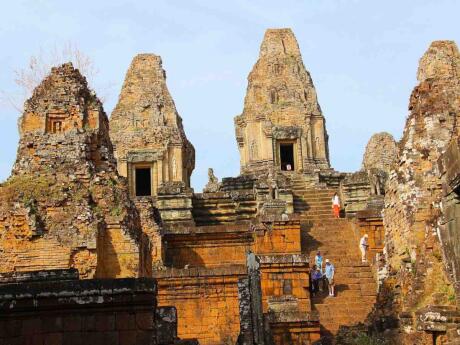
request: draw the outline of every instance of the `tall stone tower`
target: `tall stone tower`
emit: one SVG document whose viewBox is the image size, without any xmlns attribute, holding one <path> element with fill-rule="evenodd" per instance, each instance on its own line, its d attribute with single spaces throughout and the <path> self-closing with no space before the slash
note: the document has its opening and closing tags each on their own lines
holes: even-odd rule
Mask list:
<svg viewBox="0 0 460 345">
<path fill-rule="evenodd" d="M 129 198 L 125 180 L 120 178 L 116 172 L 116 165 L 109 136 L 109 121 L 96 94 L 88 88 L 86 80 L 70 62 L 52 69 L 50 73 L 34 91 L 32 97 L 25 102 L 24 112 L 19 121 L 20 141 L 12 176 L 0 188 L 0 272 L 40 270 L 49 269 L 77 268 L 82 278 L 95 278 L 134 277 L 146 275 L 150 259 L 144 255 L 150 246 L 139 225 L 139 219 Z"/>
<path fill-rule="evenodd" d="M 387 261 L 396 273 L 394 285 L 403 287 L 399 296 L 394 302 L 398 309 L 422 308 L 429 304 L 437 304 L 426 291 L 431 291 L 433 282 L 445 282 L 445 268 L 453 264 L 447 256 L 458 252 L 458 247 L 450 253 L 445 252 L 451 243 L 444 242 L 446 233 L 443 225 L 451 222 L 448 217 L 457 217 L 457 211 L 452 211 L 442 199 L 445 192 L 442 187 L 440 159 L 451 141 L 460 138 L 459 122 L 460 118 L 460 53 L 454 41 L 433 41 L 420 60 L 417 76 L 418 84 L 411 93 L 409 104 L 409 111 L 402 138 L 399 143 L 399 156 L 394 169 L 391 173 L 385 198 L 384 222 L 385 228 L 385 242 Z M 453 274 L 452 279 L 459 295 L 458 275 Z M 436 254 L 444 251 L 442 262 L 439 267 L 435 263 L 442 261 Z M 408 262 L 410 271 L 418 273 L 407 278 Z M 442 301 L 448 296 L 439 296 L 435 300 Z M 455 236 L 453 231 L 450 236 Z"/>
<path fill-rule="evenodd" d="M 315 89 L 309 73 L 305 68 L 296 39 L 291 29 L 268 29 L 265 34 L 260 50 L 259 58 L 248 78 L 248 84 L 243 113 L 235 118 L 236 137 L 240 153 L 241 173 L 255 173 L 273 165 L 278 169 L 285 171 L 307 172 L 322 169 L 329 169 L 328 137 L 325 125 L 325 121 L 318 103 Z"/>
<path fill-rule="evenodd" d="M 151 54 L 140 54 L 134 58 L 127 72 L 118 103 L 111 116 L 110 123 L 110 134 L 113 145 L 119 174 L 128 178 L 131 196 L 152 196 L 157 194 L 157 190 L 162 182 L 171 181 L 184 182 L 186 186 L 190 186 L 190 178 L 195 162 L 195 154 L 193 146 L 187 139 L 182 124 L 182 120 L 176 110 L 174 102 L 166 86 L 166 74 L 162 67 L 161 57 Z"/>
</svg>

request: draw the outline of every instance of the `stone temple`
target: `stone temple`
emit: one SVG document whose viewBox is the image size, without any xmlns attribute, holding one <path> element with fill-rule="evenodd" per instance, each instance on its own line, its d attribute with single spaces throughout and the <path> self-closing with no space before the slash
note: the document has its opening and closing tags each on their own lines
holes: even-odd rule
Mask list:
<svg viewBox="0 0 460 345">
<path fill-rule="evenodd" d="M 274 165 L 277 169 L 304 172 L 330 168 L 328 146 L 328 137 L 325 125 L 325 120 L 317 100 L 316 91 L 309 73 L 303 63 L 299 47 L 293 32 L 289 29 L 267 30 L 261 46 L 259 58 L 248 78 L 248 84 L 243 113 L 235 118 L 236 137 L 240 154 L 242 173 L 256 172 L 264 169 L 269 165 Z"/>
<path fill-rule="evenodd" d="M 26 103 L 19 121 L 20 141 L 12 174 L 0 187 L 0 344 L 29 344 L 284 345 L 381 343 L 411 345 L 460 344 L 460 223 L 459 219 L 460 137 L 457 124 L 460 117 L 460 55 L 453 41 L 434 41 L 420 60 L 417 85 L 412 93 L 404 132 L 400 142 L 384 131 L 371 136 L 359 172 L 340 172 L 333 169 L 329 160 L 328 135 L 311 77 L 305 68 L 295 36 L 290 29 L 268 29 L 263 39 L 258 60 L 250 74 L 242 114 L 235 118 L 236 140 L 241 159 L 241 175 L 218 180 L 209 168 L 209 182 L 201 193 L 190 187 L 195 153 L 167 87 L 160 56 L 149 54 L 136 55 L 127 73 L 119 99 L 109 121 L 95 93 L 89 89 L 85 79 L 70 63 L 53 68 Z M 327 297 L 327 292 L 314 291 L 310 278 L 318 250 L 335 265 L 335 297 Z M 364 233 L 369 235 L 368 262 L 361 262 L 358 244 Z M 340 219 L 332 216 L 331 197 L 337 192 L 341 201 Z"/>
</svg>

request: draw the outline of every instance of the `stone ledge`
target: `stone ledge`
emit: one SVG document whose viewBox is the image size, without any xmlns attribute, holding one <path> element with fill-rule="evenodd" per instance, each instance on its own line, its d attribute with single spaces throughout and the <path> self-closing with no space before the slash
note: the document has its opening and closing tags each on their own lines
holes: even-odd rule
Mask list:
<svg viewBox="0 0 460 345">
<path fill-rule="evenodd" d="M 285 311 L 281 312 L 270 312 L 266 314 L 267 318 L 270 323 L 290 323 L 294 322 L 311 323 L 312 325 L 319 324 L 319 319 L 315 313 L 308 313 L 296 311 Z"/>
<path fill-rule="evenodd" d="M 243 222 L 245 223 L 237 224 L 234 223 L 230 224 L 215 225 L 199 226 L 193 226 L 186 224 L 168 224 L 164 229 L 164 235 L 187 234 L 196 234 L 221 233 L 244 232 L 248 232 L 251 225 L 251 222 Z"/>
<path fill-rule="evenodd" d="M 69 269 L 58 269 L 42 271 L 32 271 L 16 272 L 0 273 L 0 284 L 4 284 L 26 282 L 35 282 L 44 281 L 49 282 L 59 280 L 59 281 L 66 280 L 79 280 L 79 275 L 78 270 L 73 268 Z"/>
<path fill-rule="evenodd" d="M 290 264 L 297 265 L 295 264 L 304 265 L 309 263 L 309 256 L 305 254 L 281 254 L 279 255 L 258 255 L 259 260 L 261 265 L 268 264 Z"/>
<path fill-rule="evenodd" d="M 165 270 L 159 271 L 154 271 L 153 276 L 158 279 L 179 278 L 185 278 L 192 277 L 190 278 L 204 277 L 227 276 L 243 275 L 247 275 L 247 269 L 245 265 L 231 265 L 224 267 L 209 268 L 203 267 L 197 267 L 185 269 L 169 268 Z"/>
<path fill-rule="evenodd" d="M 80 280 L 67 280 L 20 282 L 0 285 L 0 310 L 12 312 L 13 311 L 51 309 L 70 307 L 71 308 L 87 308 L 90 306 L 97 306 L 108 305 L 112 306 L 129 303 L 133 305 L 140 304 L 150 306 L 155 306 L 156 301 L 157 285 L 156 280 L 151 278 L 125 278 L 121 279 L 102 279 Z"/>
</svg>

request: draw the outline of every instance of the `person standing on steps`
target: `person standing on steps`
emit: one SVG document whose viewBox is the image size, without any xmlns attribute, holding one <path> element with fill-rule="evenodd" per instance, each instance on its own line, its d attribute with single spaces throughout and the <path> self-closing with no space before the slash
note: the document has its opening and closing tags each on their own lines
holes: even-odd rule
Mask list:
<svg viewBox="0 0 460 345">
<path fill-rule="evenodd" d="M 315 264 L 320 270 L 321 274 L 323 274 L 323 266 L 322 268 L 323 262 L 323 258 L 319 250 L 318 250 L 315 257 Z"/>
<path fill-rule="evenodd" d="M 367 252 L 369 247 L 368 240 L 368 234 L 364 234 L 361 238 L 360 241 L 359 246 L 361 253 L 362 264 L 367 262 Z"/>
<path fill-rule="evenodd" d="M 333 297 L 335 296 L 334 289 L 335 282 L 334 281 L 335 268 L 329 260 L 330 259 L 326 259 L 325 270 L 325 275 L 328 283 L 329 295 L 329 296 Z"/>
<path fill-rule="evenodd" d="M 340 216 L 340 200 L 338 195 L 336 191 L 332 199 L 332 206 L 334 218 L 339 218 Z"/>
<path fill-rule="evenodd" d="M 322 291 L 323 290 L 320 290 L 319 285 L 320 282 L 323 277 L 322 272 L 321 274 L 320 270 L 318 266 L 314 271 L 312 275 L 312 279 L 313 287 L 312 292 L 313 290 L 313 296 L 314 296 L 320 291 Z"/>
<path fill-rule="evenodd" d="M 316 270 L 316 265 L 314 265 L 309 273 L 309 288 L 312 295 L 313 297 L 315 294 L 315 288 L 313 278 L 313 276 Z"/>
</svg>

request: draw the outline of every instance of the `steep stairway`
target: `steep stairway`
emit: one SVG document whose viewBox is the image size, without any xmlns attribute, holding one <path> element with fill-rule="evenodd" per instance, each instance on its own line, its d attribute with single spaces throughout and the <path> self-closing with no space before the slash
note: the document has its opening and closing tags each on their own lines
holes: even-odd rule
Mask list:
<svg viewBox="0 0 460 345">
<path fill-rule="evenodd" d="M 243 221 L 247 221 L 253 218 L 257 211 L 257 205 L 256 201 L 252 199 L 240 200 L 236 202 L 226 193 L 217 192 L 206 195 L 200 194 L 195 194 L 192 200 L 193 207 L 192 212 L 196 225 L 200 226 L 226 224 Z"/>
<path fill-rule="evenodd" d="M 293 194 L 294 209 L 296 213 L 299 213 L 302 220 L 319 221 L 332 218 L 332 198 L 336 190 L 328 188 L 320 189 L 300 189 L 301 187 L 298 189 L 293 189 Z"/>
<path fill-rule="evenodd" d="M 303 189 L 299 186 L 294 192 L 294 210 L 301 215 L 303 232 L 302 245 L 303 251 L 310 256 L 312 266 L 317 250 L 321 250 L 324 260 L 329 259 L 335 267 L 335 276 L 336 290 L 335 297 L 329 297 L 326 284 L 323 291 L 316 296 L 312 296 L 312 308 L 318 312 L 321 325 L 322 340 L 321 344 L 328 344 L 333 342 L 333 337 L 337 332 L 340 326 L 350 326 L 364 321 L 372 309 L 376 299 L 377 286 L 372 269 L 370 265 L 361 263 L 358 245 L 359 241 L 354 232 L 351 223 L 346 219 L 335 219 L 332 215 L 331 200 L 335 190 L 326 188 L 316 189 Z"/>
</svg>

